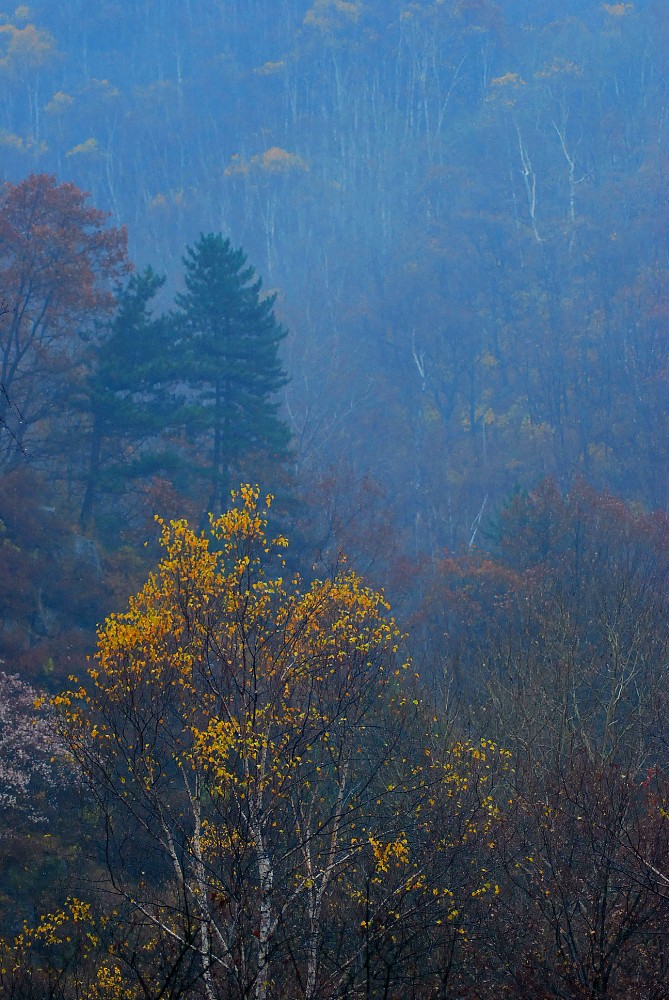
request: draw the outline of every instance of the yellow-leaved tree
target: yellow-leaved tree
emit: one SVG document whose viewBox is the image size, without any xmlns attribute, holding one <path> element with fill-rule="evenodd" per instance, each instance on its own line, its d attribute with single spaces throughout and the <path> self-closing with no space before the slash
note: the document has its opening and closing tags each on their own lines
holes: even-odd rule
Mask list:
<svg viewBox="0 0 669 1000">
<path fill-rule="evenodd" d="M 194 533 L 183 520 L 161 525 L 165 557 L 125 613 L 111 616 L 100 629 L 98 650 L 86 684 L 55 699 L 63 711 L 64 733 L 107 817 L 107 854 L 113 886 L 164 933 L 197 950 L 208 996 L 235 994 L 266 998 L 276 957 L 293 962 L 304 978 L 305 995 L 316 995 L 322 912 L 330 890 L 357 849 L 360 822 L 377 790 L 370 785 L 399 734 L 379 722 L 394 700 L 390 670 L 399 636 L 382 596 L 364 587 L 356 574 L 343 570 L 302 590 L 299 578 L 284 580 L 284 537 L 266 537 L 268 498 L 261 502 L 259 489 L 245 486 L 235 498 L 239 504 L 211 522 L 211 537 Z"/>
<path fill-rule="evenodd" d="M 110 616 L 98 632 L 98 650 L 85 681 L 57 698 L 64 737 L 104 815 L 109 889 L 146 935 L 146 950 L 157 940 L 190 982 L 198 984 L 195 997 L 347 997 L 357 980 L 371 982 L 373 964 L 397 971 L 419 936 L 429 952 L 460 918 L 453 900 L 454 858 L 472 838 L 474 816 L 488 841 L 496 812 L 487 788 L 491 765 L 476 778 L 477 753 L 448 754 L 442 764 L 422 739 L 417 697 L 408 693 L 406 666 L 396 661 L 399 633 L 384 599 L 343 566 L 330 577 L 304 586 L 297 576 L 286 579 L 285 537 L 267 537 L 270 497 L 262 498 L 257 487 L 244 486 L 235 496 L 236 506 L 211 522 L 210 533 L 195 534 L 184 521 L 161 523 L 164 557 L 125 613 Z M 115 951 L 131 966 L 142 949 L 129 949 L 121 936 Z M 468 895 L 482 883 L 468 858 L 466 872 Z M 455 772 L 469 775 L 454 784 Z"/>
</svg>

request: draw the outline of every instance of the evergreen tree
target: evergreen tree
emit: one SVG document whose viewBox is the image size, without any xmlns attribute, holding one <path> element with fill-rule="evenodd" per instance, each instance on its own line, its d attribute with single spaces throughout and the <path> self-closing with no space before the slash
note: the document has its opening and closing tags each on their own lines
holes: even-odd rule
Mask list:
<svg viewBox="0 0 669 1000">
<path fill-rule="evenodd" d="M 276 320 L 273 310 L 275 295 L 261 296 L 261 279 L 256 279 L 254 268 L 246 265 L 246 255 L 220 234 L 201 235 L 194 247 L 188 247 L 184 259 L 186 292 L 177 296 L 177 319 L 183 331 L 183 378 L 196 395 L 197 405 L 193 412 L 193 426 L 207 433 L 210 447 L 210 488 L 209 509 L 215 511 L 225 506 L 227 493 L 240 473 L 242 465 L 251 455 L 278 458 L 285 457 L 289 442 L 288 428 L 278 415 L 277 392 L 288 382 L 279 357 L 279 346 L 287 332 Z"/>
<path fill-rule="evenodd" d="M 133 275 L 127 286 L 119 295 L 116 315 L 102 338 L 94 347 L 92 369 L 83 386 L 82 406 L 88 411 L 90 420 L 90 443 L 80 521 L 83 527 L 88 527 L 100 493 L 117 493 L 128 480 L 162 471 L 166 463 L 171 468 L 175 458 L 166 455 L 160 437 L 167 429 L 183 423 L 182 410 L 175 403 L 171 390 L 178 377 L 178 368 L 171 345 L 173 335 L 171 317 L 153 318 L 150 304 L 166 280 L 148 267 L 144 272 Z"/>
</svg>

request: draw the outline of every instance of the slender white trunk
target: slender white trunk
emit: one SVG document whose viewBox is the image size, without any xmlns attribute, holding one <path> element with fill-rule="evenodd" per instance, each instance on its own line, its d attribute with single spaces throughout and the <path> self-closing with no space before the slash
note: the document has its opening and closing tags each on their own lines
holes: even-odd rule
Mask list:
<svg viewBox="0 0 669 1000">
<path fill-rule="evenodd" d="M 195 860 L 196 897 L 200 923 L 200 951 L 202 963 L 205 992 L 208 1000 L 216 1000 L 216 995 L 213 985 L 211 973 L 211 946 L 208 901 L 208 886 L 205 874 L 205 867 L 202 854 L 201 839 L 201 811 L 199 797 L 196 789 L 196 796 L 193 806 L 194 818 L 193 849 Z"/>
<path fill-rule="evenodd" d="M 317 977 L 320 936 L 320 920 L 324 898 L 337 866 L 337 859 L 344 807 L 345 792 L 349 767 L 347 762 L 340 780 L 330 842 L 319 882 L 310 893 L 309 917 L 310 937 L 308 945 L 307 966 L 307 974 L 305 988 L 305 1000 L 317 1000 Z"/>
<path fill-rule="evenodd" d="M 519 128 L 517 127 L 517 131 L 522 168 L 522 174 L 526 190 L 529 214 L 532 228 L 535 238 L 538 243 L 542 242 L 537 226 L 536 209 L 536 175 L 534 171 Z"/>
<path fill-rule="evenodd" d="M 255 993 L 256 1000 L 266 1000 L 269 984 L 269 952 L 273 928 L 272 923 L 272 904 L 271 899 L 274 881 L 274 875 L 269 856 L 264 846 L 262 830 L 258 821 L 252 826 L 252 832 L 255 842 L 260 888 L 260 903 L 258 937 L 258 969 Z"/>
</svg>

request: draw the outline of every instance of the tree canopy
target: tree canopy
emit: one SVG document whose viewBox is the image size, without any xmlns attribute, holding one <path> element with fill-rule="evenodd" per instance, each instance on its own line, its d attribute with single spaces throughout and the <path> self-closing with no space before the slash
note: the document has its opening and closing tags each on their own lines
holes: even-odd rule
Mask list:
<svg viewBox="0 0 669 1000">
<path fill-rule="evenodd" d="M 494 774 L 505 771 L 508 755 L 491 744 L 442 746 L 420 720 L 406 665 L 397 659 L 398 630 L 382 597 L 345 568 L 303 587 L 299 577 L 285 578 L 285 537 L 266 534 L 271 498 L 246 485 L 233 508 L 211 520 L 211 537 L 193 532 L 184 521 L 162 523 L 163 559 L 124 613 L 110 616 L 99 631 L 98 652 L 83 684 L 56 697 L 64 738 L 104 816 L 108 889 L 118 906 L 146 925 L 148 953 L 163 936 L 176 942 L 173 960 L 161 968 L 163 978 L 194 969 L 208 997 L 349 996 L 367 977 L 380 984 L 388 973 L 398 983 L 406 974 L 427 985 L 440 975 L 432 963 L 417 971 L 408 941 L 423 933 L 420 948 L 427 951 L 431 932 L 447 947 L 459 923 L 458 892 L 496 895 L 479 856 L 498 819 Z M 399 939 L 394 930 L 400 917 L 405 922 Z M 467 838 L 474 848 L 460 861 Z"/>
<path fill-rule="evenodd" d="M 50 418 L 71 401 L 73 377 L 82 354 L 81 334 L 91 331 L 95 319 L 114 309 L 113 285 L 130 270 L 125 229 L 107 226 L 109 215 L 87 204 L 88 196 L 70 183 L 58 184 L 54 176 L 33 174 L 18 184 L 6 183 L 0 197 L 0 283 L 6 311 L 0 318 L 0 458 L 5 468 L 14 464 L 24 451 L 38 446 L 34 438 L 43 439 Z"/>
<path fill-rule="evenodd" d="M 261 279 L 255 279 L 255 268 L 246 265 L 246 257 L 241 249 L 233 249 L 229 240 L 220 234 L 201 235 L 184 259 L 186 291 L 177 295 L 177 320 L 183 332 L 178 344 L 185 379 L 194 396 L 195 405 L 189 424 L 209 432 L 210 496 L 208 506 L 210 510 L 221 509 L 232 485 L 233 474 L 240 472 L 240 464 L 248 454 L 260 453 L 278 458 L 285 455 L 289 439 L 287 427 L 278 415 L 277 392 L 288 382 L 279 355 L 279 346 L 287 332 L 276 320 L 273 310 L 276 295 L 263 296 Z"/>
</svg>

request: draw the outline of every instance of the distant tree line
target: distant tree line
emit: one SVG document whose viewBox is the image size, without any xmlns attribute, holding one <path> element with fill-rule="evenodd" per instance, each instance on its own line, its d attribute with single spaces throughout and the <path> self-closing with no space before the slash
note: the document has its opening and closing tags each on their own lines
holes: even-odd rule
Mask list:
<svg viewBox="0 0 669 1000">
<path fill-rule="evenodd" d="M 34 0 L 0 18 L 0 131 L 3 178 L 17 182 L 31 170 L 56 174 L 92 194 L 93 203 L 129 223 L 132 258 L 167 274 L 166 295 L 179 284 L 184 235 L 223 231 L 244 247 L 272 289 L 281 289 L 277 305 L 291 333 L 287 416 L 295 449 L 295 467 L 313 481 L 337 472 L 342 488 L 351 477 L 376 479 L 386 491 L 394 520 L 419 555 L 467 544 L 486 495 L 488 511 L 515 489 L 552 474 L 566 489 L 575 475 L 653 509 L 667 505 L 667 383 L 666 142 L 668 24 L 663 0 L 627 3 L 467 0 L 351 0 L 163 1 L 159 4 Z"/>
</svg>

